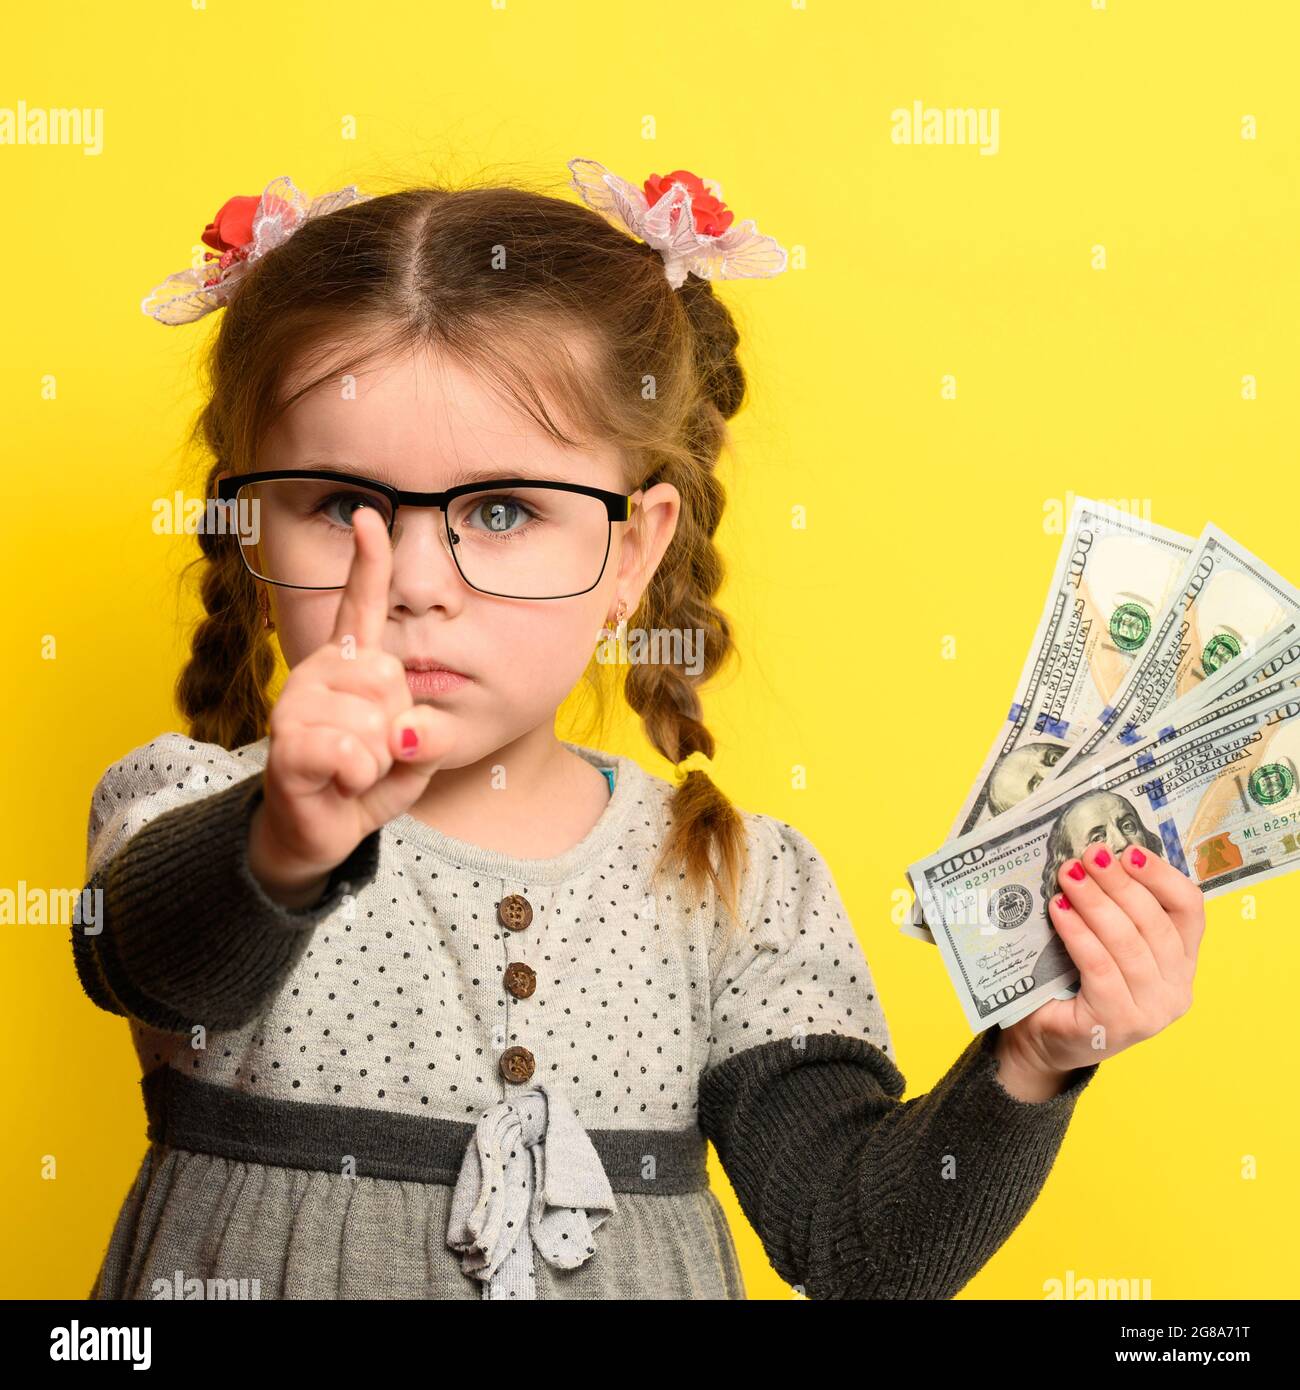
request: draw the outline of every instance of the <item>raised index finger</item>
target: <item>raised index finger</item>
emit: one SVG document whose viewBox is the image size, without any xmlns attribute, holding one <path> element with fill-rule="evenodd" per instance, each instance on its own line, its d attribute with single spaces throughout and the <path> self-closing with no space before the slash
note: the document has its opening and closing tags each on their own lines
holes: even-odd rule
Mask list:
<svg viewBox="0 0 1300 1390">
<path fill-rule="evenodd" d="M 380 648 L 387 615 L 392 566 L 392 551 L 384 520 L 373 507 L 362 506 L 357 509 L 352 518 L 355 548 L 347 583 L 343 591 L 331 640 L 338 643 L 351 633 L 358 648 Z"/>
</svg>

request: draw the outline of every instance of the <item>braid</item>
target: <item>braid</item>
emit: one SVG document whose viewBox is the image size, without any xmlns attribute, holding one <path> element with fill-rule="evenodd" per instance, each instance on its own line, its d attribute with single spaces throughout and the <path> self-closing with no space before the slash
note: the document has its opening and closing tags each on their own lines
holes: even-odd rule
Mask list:
<svg viewBox="0 0 1300 1390">
<path fill-rule="evenodd" d="M 713 600 L 724 578 L 724 563 L 713 541 L 725 506 L 725 490 L 713 471 L 726 439 L 726 420 L 738 411 L 745 395 L 745 377 L 735 352 L 740 339 L 729 311 L 713 294 L 711 283 L 691 274 L 678 292 L 692 327 L 699 394 L 686 419 L 683 434 L 684 456 L 669 459 L 654 476 L 675 486 L 682 499 L 676 531 L 634 615 L 638 627 L 702 632 L 703 659 L 698 675 L 667 663 L 635 664 L 628 670 L 624 697 L 641 718 L 649 742 L 674 764 L 696 751 L 712 757 L 716 743 L 705 724 L 698 690 L 724 663 L 734 650 L 731 624 Z M 670 828 L 656 870 L 675 860 L 694 893 L 711 881 L 734 922 L 738 916 L 738 895 L 747 857 L 744 824 L 739 812 L 705 772 L 694 768 L 672 795 Z"/>
<path fill-rule="evenodd" d="M 716 410 L 716 441 L 711 449 L 697 455 L 705 466 L 711 468 L 716 460 L 725 436 L 725 422 L 738 413 L 745 397 L 746 379 L 737 356 L 739 334 L 730 311 L 714 294 L 711 282 L 690 274 L 677 293 L 694 329 L 695 360 L 704 392 Z"/>
<path fill-rule="evenodd" d="M 199 741 L 216 743 L 231 750 L 261 738 L 267 731 L 271 703 L 267 690 L 276 666 L 275 656 L 259 615 L 255 585 L 231 536 L 200 529 L 198 539 L 202 555 L 189 564 L 205 564 L 200 590 L 206 616 L 198 625 L 191 640 L 191 656 L 177 679 L 174 694 L 177 706 L 187 718 L 189 736 Z M 211 496 L 217 468 L 215 464 L 207 486 Z"/>
</svg>

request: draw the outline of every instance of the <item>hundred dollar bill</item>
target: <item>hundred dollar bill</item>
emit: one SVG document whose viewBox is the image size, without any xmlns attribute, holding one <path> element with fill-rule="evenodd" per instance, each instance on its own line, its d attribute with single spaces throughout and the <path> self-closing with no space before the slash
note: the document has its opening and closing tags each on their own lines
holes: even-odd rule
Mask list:
<svg viewBox="0 0 1300 1390">
<path fill-rule="evenodd" d="M 1018 823 L 1021 811 L 1059 798 L 1063 791 L 1105 777 L 1130 759 L 1146 756 L 1161 743 L 1167 743 L 1228 714 L 1272 701 L 1300 685 L 1300 625 L 1287 623 L 1254 652 L 1216 673 L 1159 714 L 1158 718 L 1136 730 L 1125 744 L 1105 744 L 1088 758 L 1071 762 L 1067 770 L 1042 783 L 1035 793 L 1005 813 L 981 824 L 990 828 Z"/>
<path fill-rule="evenodd" d="M 1152 764 L 1162 745 L 1212 725 L 1220 727 L 1225 715 L 1237 715 L 1256 707 L 1273 708 L 1282 697 L 1300 698 L 1300 643 L 1293 641 L 1267 665 L 1268 679 L 1239 681 L 1241 688 L 1233 697 L 1199 710 L 1189 709 L 1178 723 L 1165 723 L 1131 748 L 1108 748 L 1077 765 L 1072 775 L 1045 784 L 1036 795 L 992 821 L 981 823 L 980 833 L 991 837 L 1004 827 L 1012 830 L 1036 809 L 1050 803 L 1058 806 L 1065 795 L 1075 796 L 1104 787 L 1126 765 L 1140 767 Z M 1033 1001 L 1018 1012 L 999 1020 L 1004 1027 L 1039 1006 Z M 1054 997 L 1067 997 L 1078 991 L 1075 984 L 1058 991 Z"/>
<path fill-rule="evenodd" d="M 1191 692 L 1223 667 L 1253 649 L 1280 624 L 1300 620 L 1300 592 L 1267 565 L 1211 523 L 1205 529 L 1179 583 L 1177 599 L 1162 616 L 1157 631 L 1115 695 L 1093 719 L 1092 726 L 1060 760 L 1056 772 L 1063 776 L 1071 763 L 1092 755 L 1104 742 L 1127 741 L 1138 727 L 1152 722 L 1164 708 Z"/>
<path fill-rule="evenodd" d="M 1224 711 L 1171 740 L 1132 753 L 1106 776 L 1067 788 L 1046 803 L 1017 808 L 1018 825 L 981 825 L 908 870 L 973 1031 L 1012 1021 L 1052 998 L 1077 989 L 1078 973 L 1048 917 L 1047 902 L 1057 891 L 1060 865 L 1101 839 L 1117 854 L 1133 842 L 1164 857 L 1195 881 L 1208 898 L 1300 867 L 1300 694 L 1293 690 L 1245 709 Z"/>
<path fill-rule="evenodd" d="M 1131 746 L 1106 746 L 1097 753 L 1071 767 L 1070 772 L 1042 784 L 1035 794 L 1000 816 L 982 823 L 981 829 L 990 834 L 1003 826 L 1015 827 L 1035 807 L 1058 801 L 1065 792 L 1099 786 L 1129 761 L 1140 767 L 1161 745 L 1256 705 L 1271 705 L 1291 691 L 1300 691 L 1300 625 L 1288 624 L 1252 657 L 1244 657 L 1228 673 L 1226 669 L 1163 712 L 1156 726 L 1145 726 Z M 1231 673 L 1235 678 L 1218 700 L 1207 704 L 1200 693 L 1213 687 L 1215 682 L 1223 684 Z M 1005 1027 L 1015 1018 L 1002 1021 Z"/>
<path fill-rule="evenodd" d="M 964 834 L 1029 795 L 1076 738 L 1090 729 L 1145 650 L 1156 620 L 1173 599 L 1196 539 L 1090 499 L 1077 499 L 1042 616 L 1005 721 L 954 824 L 953 835 Z"/>
<path fill-rule="evenodd" d="M 1191 722 L 1199 710 L 1212 718 L 1227 708 L 1235 710 L 1245 707 L 1238 699 L 1249 694 L 1252 701 L 1266 700 L 1300 684 L 1300 623 L 1287 622 L 1272 631 L 1252 653 L 1246 653 L 1195 686 L 1122 743 L 1105 744 L 1087 758 L 1070 762 L 1066 770 L 1053 772 L 1028 798 L 982 825 L 992 828 L 1018 822 L 1017 811 L 1056 798 L 1064 788 L 1082 784 L 1122 764 L 1129 756 L 1161 741 L 1167 741 L 1195 727 Z M 925 934 L 913 929 L 911 933 L 934 944 L 934 937 L 921 922 Z"/>
<path fill-rule="evenodd" d="M 1156 619 L 1178 591 L 1179 580 L 1196 544 L 1195 539 L 1092 499 L 1076 498 L 1043 610 L 1007 716 L 949 833 L 951 838 L 1004 811 L 1034 791 L 1074 739 L 1093 726 L 1146 645 Z M 913 903 L 901 926 L 904 933 L 932 942 L 918 904 Z"/>
</svg>

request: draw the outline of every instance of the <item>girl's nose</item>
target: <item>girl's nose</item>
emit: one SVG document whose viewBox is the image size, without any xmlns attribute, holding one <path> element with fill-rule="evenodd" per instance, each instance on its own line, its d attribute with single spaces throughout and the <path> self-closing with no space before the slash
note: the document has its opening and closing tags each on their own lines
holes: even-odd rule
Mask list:
<svg viewBox="0 0 1300 1390">
<path fill-rule="evenodd" d="M 451 552 L 443 513 L 434 507 L 399 515 L 390 538 L 393 549 L 392 585 L 394 602 L 413 609 L 458 603 L 467 590 Z"/>
</svg>

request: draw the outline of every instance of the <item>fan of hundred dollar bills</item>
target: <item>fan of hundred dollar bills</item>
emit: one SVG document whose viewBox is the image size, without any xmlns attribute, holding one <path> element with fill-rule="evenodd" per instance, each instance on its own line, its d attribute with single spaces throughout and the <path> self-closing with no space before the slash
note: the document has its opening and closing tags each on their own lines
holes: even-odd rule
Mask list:
<svg viewBox="0 0 1300 1390">
<path fill-rule="evenodd" d="M 1076 995 L 1079 976 L 1047 913 L 1060 865 L 1100 840 L 1117 856 L 1130 843 L 1162 855 L 1198 884 L 1207 899 L 1300 867 L 1300 591 L 1211 523 L 1195 539 L 1089 499 L 1076 500 L 1040 622 L 1007 715 L 943 847 L 907 867 L 916 899 L 901 930 L 938 946 L 973 1030 L 1014 1023 L 1049 999 Z"/>
</svg>

